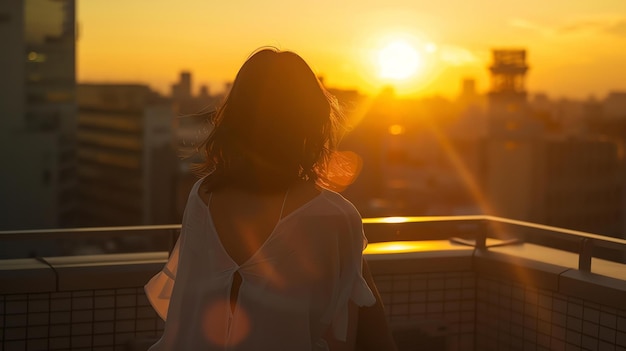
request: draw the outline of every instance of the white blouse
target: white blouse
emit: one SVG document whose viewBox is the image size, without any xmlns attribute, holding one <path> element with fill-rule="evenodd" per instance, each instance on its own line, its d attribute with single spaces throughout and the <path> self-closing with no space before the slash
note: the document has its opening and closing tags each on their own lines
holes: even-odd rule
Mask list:
<svg viewBox="0 0 626 351">
<path fill-rule="evenodd" d="M 265 242 L 247 261 L 240 265 L 236 264 L 223 248 L 215 229 L 209 210 L 198 194 L 199 180 L 191 190 L 183 218 L 181 234 L 166 265 L 145 287 L 146 294 L 155 310 L 166 321 L 163 337 L 149 350 L 329 350 L 323 335 L 331 328 L 335 339 L 346 341 L 348 325 L 348 303 L 350 299 L 359 306 L 367 306 L 375 304 L 375 298 L 361 274 L 362 251 L 367 244 L 360 215 L 353 205 L 338 193 L 324 190 L 316 197 L 281 219 Z M 234 311 L 229 301 L 235 272 L 242 276 Z"/>
</svg>

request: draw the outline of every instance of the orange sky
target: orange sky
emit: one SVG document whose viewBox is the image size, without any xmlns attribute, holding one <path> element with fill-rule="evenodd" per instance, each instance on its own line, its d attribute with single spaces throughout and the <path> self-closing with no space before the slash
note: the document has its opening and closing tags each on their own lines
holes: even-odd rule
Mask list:
<svg viewBox="0 0 626 351">
<path fill-rule="evenodd" d="M 167 93 L 181 70 L 193 71 L 195 85 L 210 84 L 212 91 L 220 90 L 224 82 L 232 80 L 242 62 L 258 46 L 269 45 L 295 51 L 303 56 L 330 86 L 356 89 L 373 94 L 385 83 L 379 76 L 374 61 L 379 50 L 386 42 L 400 38 L 414 46 L 422 58 L 422 67 L 412 79 L 398 83 L 397 90 L 402 93 L 416 95 L 440 94 L 451 98 L 459 92 L 461 78 L 474 77 L 481 92 L 488 90 L 488 67 L 492 48 L 527 48 L 530 68 L 527 83 L 529 92 L 545 92 L 552 97 L 586 98 L 591 95 L 602 97 L 610 90 L 626 90 L 626 0 L 580 0 L 562 1 L 442 0 L 436 1 L 402 0 L 377 1 L 329 0 L 305 1 L 265 0 L 225 0 L 221 2 L 210 0 L 86 0 L 77 2 L 79 29 L 78 54 L 78 77 L 80 82 L 141 82 Z"/>
</svg>

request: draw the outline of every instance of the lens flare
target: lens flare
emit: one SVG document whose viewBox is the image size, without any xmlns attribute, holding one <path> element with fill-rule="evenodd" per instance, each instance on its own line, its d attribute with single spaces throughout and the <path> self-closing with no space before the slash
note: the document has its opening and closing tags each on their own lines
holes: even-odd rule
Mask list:
<svg viewBox="0 0 626 351">
<path fill-rule="evenodd" d="M 235 346 L 244 340 L 248 335 L 250 331 L 250 322 L 248 317 L 244 310 L 239 307 L 236 311 L 236 323 L 229 326 L 224 322 L 232 323 L 233 318 L 230 315 L 230 303 L 226 300 L 218 300 L 213 303 L 208 305 L 203 312 L 202 326 L 203 334 L 207 341 L 215 345 L 222 346 Z"/>
</svg>

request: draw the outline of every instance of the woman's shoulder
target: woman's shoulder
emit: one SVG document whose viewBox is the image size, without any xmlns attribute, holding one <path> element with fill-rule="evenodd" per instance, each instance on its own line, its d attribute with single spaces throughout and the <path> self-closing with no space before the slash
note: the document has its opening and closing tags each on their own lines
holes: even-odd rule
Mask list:
<svg viewBox="0 0 626 351">
<path fill-rule="evenodd" d="M 204 179 L 204 177 L 197 180 L 190 188 L 185 207 L 185 213 L 190 212 L 197 212 L 198 210 L 203 211 L 206 206 L 206 200 L 203 196 L 202 186 Z M 204 206 L 201 205 L 204 204 Z"/>
<path fill-rule="evenodd" d="M 303 217 L 328 218 L 332 217 L 353 218 L 360 220 L 360 214 L 353 204 L 347 199 L 339 193 L 310 183 L 301 182 L 293 185 L 288 191 L 285 210 L 284 212 L 285 216 L 302 218 Z"/>
<path fill-rule="evenodd" d="M 332 190 L 323 188 L 321 191 L 321 195 L 325 197 L 329 202 L 331 202 L 337 206 L 346 207 L 358 212 L 356 208 L 351 201 L 342 195 L 342 194 Z"/>
<path fill-rule="evenodd" d="M 327 189 L 323 189 L 320 194 L 326 201 L 329 210 L 333 210 L 338 211 L 343 214 L 350 218 L 361 220 L 361 216 L 358 210 L 351 201 L 346 198 L 341 194 L 332 190 Z"/>
</svg>

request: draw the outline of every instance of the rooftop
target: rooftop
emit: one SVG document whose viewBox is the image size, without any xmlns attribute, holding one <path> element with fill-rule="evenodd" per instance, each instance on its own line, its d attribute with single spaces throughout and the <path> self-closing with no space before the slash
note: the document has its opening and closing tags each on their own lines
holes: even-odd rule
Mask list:
<svg viewBox="0 0 626 351">
<path fill-rule="evenodd" d="M 365 253 L 383 300 L 388 317 L 401 350 L 413 350 L 418 346 L 430 350 L 622 350 L 626 348 L 626 310 L 623 303 L 626 299 L 626 240 L 489 216 L 447 216 L 443 217 L 393 217 L 364 219 L 364 227 L 370 243 Z M 4 350 L 143 350 L 161 334 L 163 325 L 144 296 L 142 286 L 164 265 L 181 225 L 153 226 L 0 232 L 2 242 L 64 242 L 67 255 L 50 257 L 33 252 L 37 257 L 0 260 L 0 348 Z M 125 252 L 102 254 L 84 254 L 102 243 L 120 243 L 126 241 Z"/>
</svg>

